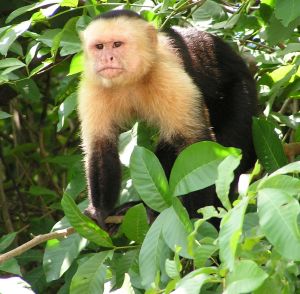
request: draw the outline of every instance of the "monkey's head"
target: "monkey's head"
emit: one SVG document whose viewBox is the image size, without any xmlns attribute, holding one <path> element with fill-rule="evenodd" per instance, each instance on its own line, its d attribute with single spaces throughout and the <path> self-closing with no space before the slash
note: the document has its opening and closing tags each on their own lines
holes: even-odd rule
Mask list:
<svg viewBox="0 0 300 294">
<path fill-rule="evenodd" d="M 95 80 L 99 81 L 102 85 L 107 87 L 125 85 L 136 82 L 145 76 L 149 71 L 153 65 L 155 58 L 157 39 L 157 33 L 156 29 L 137 14 L 133 12 L 124 10 L 112 11 L 103 14 L 92 21 L 81 35 L 85 59 L 85 73 Z"/>
</svg>

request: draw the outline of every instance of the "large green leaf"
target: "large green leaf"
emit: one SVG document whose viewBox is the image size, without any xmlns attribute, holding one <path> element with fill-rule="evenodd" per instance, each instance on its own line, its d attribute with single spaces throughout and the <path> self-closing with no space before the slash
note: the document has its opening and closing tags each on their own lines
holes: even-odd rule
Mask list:
<svg viewBox="0 0 300 294">
<path fill-rule="evenodd" d="M 272 172 L 288 163 L 285 155 L 283 149 L 283 147 L 279 139 L 274 130 L 273 124 L 264 119 L 257 118 L 253 118 L 253 136 L 255 149 L 258 157 L 260 161 L 266 170 L 268 172 Z"/>
<path fill-rule="evenodd" d="M 297 220 L 300 210 L 300 206 L 298 201 L 287 193 L 280 190 L 272 189 L 263 189 L 258 192 L 258 212 L 260 225 L 267 238 L 277 251 L 286 258 L 299 261 L 300 259 L 300 232 Z"/>
<path fill-rule="evenodd" d="M 15 10 L 7 17 L 6 22 L 6 23 L 10 22 L 17 17 L 30 11 L 40 8 L 44 6 L 48 6 L 49 4 L 53 4 L 61 2 L 61 0 L 45 0 L 43 1 L 21 7 Z"/>
<path fill-rule="evenodd" d="M 275 10 L 275 14 L 276 18 L 280 19 L 283 25 L 286 27 L 290 24 L 290 22 L 294 20 L 298 17 L 299 17 L 299 1 L 297 0 L 285 0 L 283 1 L 276 1 Z"/>
<path fill-rule="evenodd" d="M 300 179 L 291 176 L 278 174 L 274 176 L 266 178 L 265 180 L 261 180 L 258 186 L 258 189 L 272 188 L 273 189 L 281 190 L 287 193 L 292 196 L 295 195 L 300 195 Z"/>
<path fill-rule="evenodd" d="M 106 268 L 103 264 L 107 258 L 111 257 L 114 251 L 104 251 L 92 255 L 88 260 L 79 265 L 78 269 L 72 280 L 70 288 L 70 294 L 80 294 L 84 293 L 95 294 L 99 294 L 103 293 L 106 274 Z"/>
<path fill-rule="evenodd" d="M 87 239 L 82 237 L 77 233 L 75 233 L 63 239 L 55 239 L 47 241 L 45 250 L 43 258 L 43 267 L 46 278 L 48 282 L 59 279 L 70 267 L 75 259 L 77 258 L 81 250 L 85 248 L 88 243 Z M 65 229 L 70 227 L 70 224 L 66 217 L 63 217 L 60 221 L 56 223 L 52 229 L 54 231 Z M 86 205 L 86 201 L 79 204 L 79 208 L 83 210 Z"/>
<path fill-rule="evenodd" d="M 137 242 L 138 243 L 142 243 L 149 228 L 146 210 L 143 204 L 139 204 L 135 206 L 130 208 L 126 213 L 123 220 L 122 226 L 122 230 L 127 237 L 131 240 L 133 240 Z"/>
<path fill-rule="evenodd" d="M 82 214 L 76 205 L 74 201 L 69 195 L 65 193 L 61 202 L 63 208 L 66 216 L 71 224 L 80 235 L 93 242 L 100 246 L 107 247 L 114 247 L 108 233 L 103 230 L 98 226 L 90 219 L 86 216 Z"/>
<path fill-rule="evenodd" d="M 175 162 L 170 177 L 170 187 L 171 195 L 175 196 L 184 195 L 189 193 L 209 186 L 214 184 L 217 178 L 218 172 L 218 167 L 222 160 L 229 155 L 238 156 L 240 155 L 240 150 L 233 148 L 226 148 L 214 142 L 208 142 L 204 141 L 202 142 L 196 143 L 188 147 L 180 153 Z"/>
<path fill-rule="evenodd" d="M 181 251 L 178 253 L 182 256 L 186 258 L 191 258 L 191 257 L 188 253 L 188 236 L 190 232 L 191 231 L 187 230 L 183 224 L 172 206 L 164 211 L 164 219 L 163 228 L 162 230 L 164 239 L 167 244 L 172 251 L 175 251 L 176 246 L 177 246 L 181 247 Z"/>
<path fill-rule="evenodd" d="M 7 247 L 11 245 L 11 244 L 14 240 L 17 234 L 16 232 L 12 232 L 14 233 L 10 233 L 6 235 L 3 235 L 0 239 L 0 253 L 4 251 Z"/>
<path fill-rule="evenodd" d="M 221 222 L 221 226 L 219 236 L 220 258 L 222 262 L 231 270 L 232 270 L 234 266 L 237 247 L 240 240 L 240 235 L 241 237 L 243 224 L 246 209 L 248 205 L 248 198 L 244 198 L 231 210 L 224 216 Z"/>
<path fill-rule="evenodd" d="M 0 52 L 1 54 L 6 56 L 8 50 L 12 44 L 17 38 L 19 36 L 29 29 L 29 28 L 31 24 L 31 20 L 27 20 L 15 25 L 14 25 L 7 29 L 5 33 L 0 37 L 0 44 L 1 44 L 0 48 Z"/>
<path fill-rule="evenodd" d="M 155 155 L 150 151 L 142 147 L 136 146 L 131 156 L 130 163 L 130 169 L 133 182 L 134 186 L 138 192 L 143 201 L 152 209 L 160 212 L 167 208 L 171 205 L 171 199 L 169 193 L 168 187 L 168 183 L 163 169 L 159 161 Z"/>
<path fill-rule="evenodd" d="M 0 264 L 0 271 L 3 272 L 11 273 L 17 275 L 21 276 L 22 275 L 20 267 L 16 259 L 15 258 L 11 258 Z M 0 293 L 2 293 L 1 291 Z"/>
<path fill-rule="evenodd" d="M 182 293 L 195 294 L 199 294 L 202 287 L 205 283 L 210 281 L 210 280 L 214 278 L 210 275 L 216 273 L 218 269 L 211 267 L 212 268 L 207 268 L 203 267 L 205 268 L 198 269 L 191 272 L 181 279 L 176 285 L 176 290 L 171 293 L 178 294 Z"/>
<path fill-rule="evenodd" d="M 155 279 L 156 275 L 161 269 L 161 264 L 165 262 L 168 257 L 170 251 L 167 246 L 162 237 L 162 230 L 164 223 L 166 220 L 166 215 L 167 211 L 163 211 L 156 219 L 150 228 L 146 236 L 142 245 L 139 257 L 139 264 L 140 274 L 142 281 L 143 286 L 144 284 L 145 289 L 148 289 Z"/>
<path fill-rule="evenodd" d="M 284 174 L 293 173 L 300 173 L 300 161 L 296 161 L 296 162 L 291 163 L 277 170 L 268 177 Z"/>
<path fill-rule="evenodd" d="M 224 159 L 220 164 L 218 167 L 218 177 L 215 183 L 216 187 L 216 191 L 219 198 L 222 204 L 227 210 L 231 208 L 231 204 L 228 195 L 229 195 L 230 187 L 231 184 L 234 179 L 234 171 L 238 166 L 240 162 L 241 158 L 242 157 L 238 157 L 230 155 Z"/>
<path fill-rule="evenodd" d="M 130 272 L 131 268 L 138 262 L 139 249 L 135 249 L 137 250 L 130 250 L 120 254 L 121 253 L 115 253 L 113 257 L 112 264 L 112 269 L 115 274 L 115 288 L 117 288 L 121 287 L 124 280 L 124 277 L 126 273 Z"/>
<path fill-rule="evenodd" d="M 262 285 L 262 284 L 269 275 L 259 267 L 254 261 L 250 260 L 237 261 L 232 272 L 227 275 L 226 280 L 226 289 L 223 294 L 232 294 L 245 293 L 249 293 L 255 290 Z"/>
<path fill-rule="evenodd" d="M 59 279 L 69 268 L 72 263 L 78 256 L 80 252 L 87 244 L 87 240 L 83 238 L 78 234 L 75 233 L 69 236 L 65 239 L 59 240 L 56 239 L 48 241 L 45 251 L 43 259 L 43 266 L 47 281 L 48 282 Z"/>
</svg>

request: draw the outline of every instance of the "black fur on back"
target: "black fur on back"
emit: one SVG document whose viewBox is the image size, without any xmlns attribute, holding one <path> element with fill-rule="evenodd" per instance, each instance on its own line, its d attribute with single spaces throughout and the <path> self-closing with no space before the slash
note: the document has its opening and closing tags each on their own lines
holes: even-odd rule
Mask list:
<svg viewBox="0 0 300 294">
<path fill-rule="evenodd" d="M 218 142 L 225 146 L 233 146 L 243 149 L 243 158 L 240 169 L 244 172 L 252 166 L 255 160 L 255 155 L 252 140 L 252 118 L 256 113 L 257 98 L 256 87 L 254 80 L 244 60 L 227 44 L 220 38 L 195 28 L 173 28 L 165 31 L 170 39 L 172 46 L 182 60 L 186 71 L 193 79 L 202 94 L 209 111 L 211 123 Z"/>
<path fill-rule="evenodd" d="M 126 10 L 122 9 L 123 10 L 113 10 L 106 12 L 103 13 L 95 17 L 94 20 L 99 19 L 110 19 L 114 18 L 123 17 L 132 18 L 143 19 L 139 14 L 135 12 L 130 10 Z"/>
</svg>

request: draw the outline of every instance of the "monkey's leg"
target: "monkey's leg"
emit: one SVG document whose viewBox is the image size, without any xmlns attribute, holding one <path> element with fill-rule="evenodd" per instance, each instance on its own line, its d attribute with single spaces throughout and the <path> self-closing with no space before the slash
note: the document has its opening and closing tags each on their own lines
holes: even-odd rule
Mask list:
<svg viewBox="0 0 300 294">
<path fill-rule="evenodd" d="M 175 145 L 162 140 L 157 145 L 155 153 L 159 160 L 163 168 L 168 179 L 169 179 L 170 173 L 177 156 L 178 148 L 179 147 Z"/>
<path fill-rule="evenodd" d="M 99 225 L 105 228 L 104 220 L 112 210 L 119 196 L 121 181 L 121 166 L 118 153 L 117 140 L 101 140 L 94 144 L 90 154 L 87 154 L 86 163 L 87 173 L 90 204 L 85 213 L 93 219 L 97 221 Z"/>
</svg>

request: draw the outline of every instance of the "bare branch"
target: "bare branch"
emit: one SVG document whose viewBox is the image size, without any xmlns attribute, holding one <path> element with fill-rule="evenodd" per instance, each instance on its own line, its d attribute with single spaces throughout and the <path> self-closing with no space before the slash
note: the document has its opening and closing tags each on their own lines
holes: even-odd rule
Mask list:
<svg viewBox="0 0 300 294">
<path fill-rule="evenodd" d="M 42 235 L 39 235 L 35 237 L 31 240 L 20 246 L 6 253 L 0 255 L 0 264 L 16 256 L 18 256 L 32 248 L 44 242 L 49 240 L 61 238 L 65 238 L 75 232 L 75 229 L 72 227 L 68 227 L 70 228 L 60 230 L 46 234 Z"/>
</svg>

